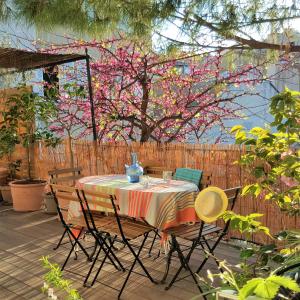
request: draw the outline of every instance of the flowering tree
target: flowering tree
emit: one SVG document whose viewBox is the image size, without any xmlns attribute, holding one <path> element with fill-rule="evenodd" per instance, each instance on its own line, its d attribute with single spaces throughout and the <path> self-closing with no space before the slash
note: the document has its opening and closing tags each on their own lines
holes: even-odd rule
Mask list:
<svg viewBox="0 0 300 300">
<path fill-rule="evenodd" d="M 49 129 L 60 136 L 67 136 L 68 145 L 70 156 L 70 166 L 74 168 L 74 160 L 72 148 L 72 143 L 73 139 L 77 139 L 90 133 L 89 126 L 91 116 L 90 113 L 90 106 L 88 101 L 86 101 L 86 94 L 83 86 L 73 83 L 67 83 L 62 86 L 59 93 L 57 89 L 50 89 L 47 98 L 48 101 L 52 101 L 56 109 L 54 113 L 48 118 L 52 121 Z"/>
<path fill-rule="evenodd" d="M 142 42 L 130 42 L 122 38 L 99 42 L 75 42 L 67 46 L 52 48 L 51 51 L 58 51 L 89 47 L 95 58 L 91 65 L 98 134 L 100 140 L 110 141 L 121 140 L 128 140 L 145 142 L 150 140 L 167 142 L 188 140 L 190 137 L 194 140 L 201 140 L 210 128 L 216 128 L 225 129 L 224 120 L 240 117 L 240 107 L 235 100 L 240 96 L 248 94 L 254 94 L 250 87 L 262 80 L 261 65 L 255 66 L 248 64 L 229 71 L 224 62 L 227 56 L 218 51 L 212 55 L 179 52 L 169 55 L 156 52 Z M 88 115 L 89 104 L 82 106 L 84 116 Z M 243 89 L 238 88 L 242 83 Z"/>
<path fill-rule="evenodd" d="M 251 92 L 248 91 L 238 91 L 234 86 L 242 84 L 252 84 L 260 81 L 260 74 L 257 68 L 251 65 L 246 65 L 234 71 L 227 72 L 222 64 L 223 56 L 219 53 L 208 56 L 195 55 L 183 53 L 170 57 L 156 53 L 150 50 L 146 50 L 141 43 L 126 43 L 118 41 L 104 46 L 98 44 L 95 48 L 99 54 L 99 59 L 92 64 L 96 107 L 99 118 L 99 138 L 112 139 L 137 140 L 144 142 L 149 140 L 170 142 L 175 140 L 180 141 L 186 140 L 191 136 L 199 140 L 211 128 L 215 126 L 223 127 L 224 120 L 238 117 L 238 107 L 235 103 L 235 99 L 240 96 Z"/>
</svg>

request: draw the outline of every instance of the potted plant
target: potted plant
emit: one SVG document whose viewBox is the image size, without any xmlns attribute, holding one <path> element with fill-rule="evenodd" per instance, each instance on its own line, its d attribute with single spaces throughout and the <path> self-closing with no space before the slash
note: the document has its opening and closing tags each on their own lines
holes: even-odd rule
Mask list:
<svg viewBox="0 0 300 300">
<path fill-rule="evenodd" d="M 12 154 L 15 148 L 15 146 L 18 142 L 17 136 L 14 129 L 11 127 L 7 127 L 4 122 L 0 129 L 0 158 L 6 157 L 9 164 L 5 167 L 0 168 L 0 189 L 2 196 L 3 200 L 7 203 L 11 203 L 12 201 L 10 189 L 8 182 L 16 179 L 16 172 L 20 169 L 21 160 L 12 161 Z"/>
<path fill-rule="evenodd" d="M 56 214 L 57 212 L 57 206 L 53 195 L 51 191 L 50 192 L 49 190 L 45 192 L 44 197 L 44 208 L 46 213 L 49 214 Z"/>
<path fill-rule="evenodd" d="M 8 169 L 9 175 L 7 176 L 5 184 L 4 184 L 0 186 L 0 190 L 2 195 L 2 197 L 5 203 L 10 204 L 12 203 L 11 187 L 10 187 L 9 183 L 17 179 L 17 172 L 20 171 L 21 162 L 23 162 L 19 159 L 15 161 L 10 161 L 8 165 Z"/>
<path fill-rule="evenodd" d="M 44 140 L 48 146 L 57 144 L 58 140 L 51 133 L 46 130 L 37 128 L 36 124 L 46 124 L 49 117 L 53 112 L 55 108 L 54 103 L 50 101 L 46 101 L 41 97 L 38 94 L 27 91 L 11 97 L 5 103 L 7 110 L 2 112 L 3 122 L 15 138 L 15 144 L 19 143 L 26 149 L 27 173 L 27 178 L 10 182 L 14 211 L 32 211 L 39 210 L 42 206 L 44 190 L 46 184 L 46 180 L 34 179 L 32 175 L 33 152 L 34 142 Z"/>
</svg>

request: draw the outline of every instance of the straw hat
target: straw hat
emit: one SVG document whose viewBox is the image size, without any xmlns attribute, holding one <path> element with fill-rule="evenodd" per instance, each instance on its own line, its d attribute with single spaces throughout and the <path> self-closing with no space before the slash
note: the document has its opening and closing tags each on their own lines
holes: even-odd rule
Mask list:
<svg viewBox="0 0 300 300">
<path fill-rule="evenodd" d="M 195 208 L 197 215 L 199 219 L 205 222 L 214 222 L 220 215 L 226 211 L 228 204 L 228 200 L 227 196 L 223 190 L 217 187 L 212 186 L 202 190 L 198 195 L 195 202 Z"/>
</svg>

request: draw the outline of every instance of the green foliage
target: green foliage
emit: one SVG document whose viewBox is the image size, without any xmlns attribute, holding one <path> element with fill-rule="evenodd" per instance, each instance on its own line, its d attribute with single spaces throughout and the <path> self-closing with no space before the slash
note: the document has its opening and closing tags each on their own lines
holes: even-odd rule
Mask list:
<svg viewBox="0 0 300 300">
<path fill-rule="evenodd" d="M 267 128 L 254 127 L 248 133 L 239 125 L 232 128 L 231 132 L 235 133 L 236 143 L 244 145 L 252 145 L 246 154 L 242 156 L 239 162 L 241 166 L 247 168 L 249 172 L 253 174 L 257 180 L 257 182 L 244 187 L 242 194 L 247 195 L 261 196 L 266 200 L 272 201 L 279 205 L 281 209 L 292 215 L 296 215 L 300 213 L 300 116 L 300 92 L 290 91 L 287 87 L 283 92 L 275 96 L 271 99 L 270 112 L 274 116 L 274 120 L 271 125 L 275 127 L 278 131 L 274 132 Z"/>
<path fill-rule="evenodd" d="M 209 270 L 207 271 L 208 275 L 207 276 L 211 283 L 211 285 L 202 278 L 198 278 L 203 281 L 209 290 L 209 292 L 202 293 L 209 296 L 213 295 L 216 291 L 225 290 L 232 290 L 236 292 L 236 294 L 240 300 L 244 300 L 251 296 L 255 296 L 261 299 L 274 299 L 280 292 L 280 299 L 298 299 L 298 294 L 300 291 L 300 287 L 296 280 L 286 276 L 278 275 L 274 272 L 269 273 L 263 277 L 258 277 L 252 278 L 246 273 L 244 269 L 239 269 L 241 266 L 231 266 L 225 261 L 218 261 L 220 267 L 224 271 L 213 275 Z M 218 287 L 214 287 L 215 278 L 221 278 L 221 285 L 218 280 L 217 282 Z"/>
<path fill-rule="evenodd" d="M 275 132 L 268 128 L 254 127 L 247 133 L 241 125 L 234 126 L 230 132 L 235 133 L 236 143 L 249 146 L 246 154 L 241 157 L 239 164 L 255 177 L 255 182 L 247 185 L 243 188 L 242 195 L 251 195 L 272 201 L 289 214 L 298 215 L 300 211 L 300 100 L 300 93 L 285 89 L 284 91 L 271 99 L 270 111 L 274 117 L 274 121 L 271 125 L 277 129 Z M 263 299 L 273 299 L 277 296 L 281 299 L 298 299 L 300 295 L 299 277 L 300 273 L 300 230 L 286 230 L 274 236 L 279 240 L 284 242 L 285 248 L 280 251 L 273 244 L 261 246 L 244 241 L 240 253 L 241 262 L 234 271 L 223 262 L 222 267 L 226 271 L 215 275 L 208 274 L 210 278 L 217 276 L 221 278 L 226 288 L 234 289 L 241 300 L 253 295 Z M 256 219 L 263 215 L 256 213 L 245 216 L 241 216 L 229 211 L 220 216 L 226 221 L 231 220 L 231 228 L 247 235 L 258 232 L 262 232 L 270 236 L 269 230 Z"/>
<path fill-rule="evenodd" d="M 3 158 L 4 156 L 8 156 L 9 159 L 11 155 L 15 149 L 15 145 L 19 143 L 19 141 L 18 137 L 16 133 L 15 127 L 7 127 L 5 123 L 0 129 L 0 158 Z"/>
<path fill-rule="evenodd" d="M 36 93 L 24 92 L 20 95 L 16 95 L 11 97 L 5 102 L 6 110 L 1 112 L 3 119 L 3 124 L 0 132 L 0 141 L 4 142 L 5 147 L 1 149 L 7 153 L 12 153 L 16 144 L 20 143 L 27 150 L 28 172 L 28 178 L 31 179 L 31 148 L 36 141 L 44 140 L 47 146 L 55 146 L 59 141 L 53 134 L 45 129 L 36 128 L 36 123 L 42 123 L 47 124 L 48 119 L 55 111 L 55 104 L 51 101 L 46 101 Z"/>
<path fill-rule="evenodd" d="M 241 233 L 252 234 L 258 232 L 262 232 L 268 235 L 269 236 L 271 236 L 268 228 L 262 225 L 263 224 L 255 219 L 259 218 L 263 216 L 263 214 L 254 213 L 246 216 L 243 216 L 235 213 L 231 211 L 227 211 L 220 217 L 226 222 L 230 220 L 230 225 L 231 229 L 236 230 L 237 230 Z"/>
<path fill-rule="evenodd" d="M 43 264 L 43 267 L 48 271 L 44 277 L 45 282 L 51 287 L 64 291 L 67 295 L 66 300 L 82 300 L 82 298 L 78 292 L 77 290 L 73 289 L 70 281 L 65 279 L 63 279 L 61 268 L 58 264 L 53 264 L 49 261 L 48 257 L 42 257 L 41 260 Z M 45 288 L 42 288 L 44 292 L 46 292 Z"/>
<path fill-rule="evenodd" d="M 239 300 L 245 300 L 249 296 L 253 294 L 264 299 L 274 299 L 279 290 L 280 286 L 296 292 L 300 292 L 300 288 L 296 281 L 286 277 L 273 275 L 267 278 L 254 278 L 248 281 L 242 288 L 239 292 Z"/>
<path fill-rule="evenodd" d="M 21 171 L 20 170 L 20 167 L 22 162 L 23 161 L 19 159 L 14 161 L 9 162 L 8 166 L 9 174 L 8 180 L 14 180 L 16 177 L 17 172 Z"/>
<path fill-rule="evenodd" d="M 118 32 L 123 31 L 143 37 L 151 35 L 151 30 L 155 32 L 176 20 L 176 24 L 184 35 L 190 37 L 189 44 L 197 39 L 201 33 L 206 35 L 209 29 L 215 39 L 236 39 L 238 44 L 242 44 L 245 37 L 244 32 L 259 32 L 267 26 L 273 33 L 280 32 L 284 24 L 290 20 L 299 17 L 299 7 L 295 1 L 281 2 L 277 0 L 262 1 L 256 0 L 242 2 L 238 0 L 192 0 L 188 1 L 172 0 L 133 0 L 129 1 L 119 0 L 100 1 L 88 0 L 57 0 L 47 1 L 25 0 L 3 0 L 0 6 L 0 19 L 10 16 L 15 18 L 24 19 L 30 24 L 34 24 L 41 28 L 59 26 L 68 27 L 78 32 L 86 34 L 103 35 L 114 31 Z M 251 44 L 244 43 L 246 49 L 251 48 Z M 175 45 L 183 43 L 172 41 Z M 256 41 L 251 37 L 250 42 Z M 266 42 L 262 45 L 266 48 Z"/>
</svg>

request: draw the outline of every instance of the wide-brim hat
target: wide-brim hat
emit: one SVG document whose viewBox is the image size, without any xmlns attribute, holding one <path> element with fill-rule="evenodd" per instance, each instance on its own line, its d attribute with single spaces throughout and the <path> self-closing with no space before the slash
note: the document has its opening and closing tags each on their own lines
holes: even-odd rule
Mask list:
<svg viewBox="0 0 300 300">
<path fill-rule="evenodd" d="M 211 186 L 202 190 L 198 195 L 195 202 L 195 208 L 197 215 L 199 219 L 205 222 L 212 222 L 216 221 L 218 217 L 226 211 L 228 206 L 228 198 L 224 191 L 220 188 Z"/>
</svg>

